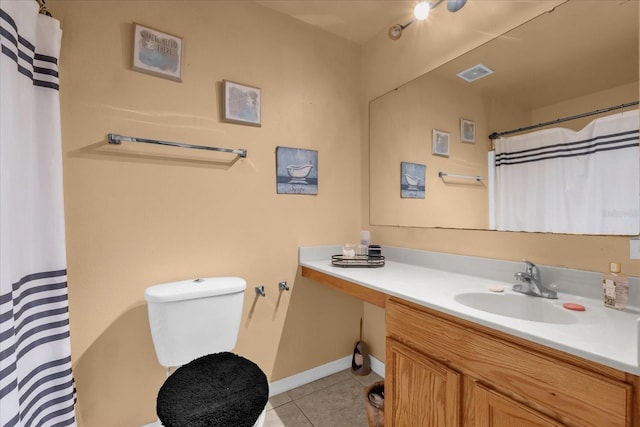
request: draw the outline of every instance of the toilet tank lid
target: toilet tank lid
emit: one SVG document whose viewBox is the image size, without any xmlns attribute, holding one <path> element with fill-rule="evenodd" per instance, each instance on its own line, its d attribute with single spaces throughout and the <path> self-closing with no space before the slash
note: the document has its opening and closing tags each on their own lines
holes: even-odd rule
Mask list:
<svg viewBox="0 0 640 427">
<path fill-rule="evenodd" d="M 239 277 L 213 277 L 209 278 L 192 279 L 161 284 L 148 287 L 145 291 L 145 300 L 148 302 L 168 302 L 201 298 L 243 292 L 246 287 L 246 281 Z"/>
</svg>

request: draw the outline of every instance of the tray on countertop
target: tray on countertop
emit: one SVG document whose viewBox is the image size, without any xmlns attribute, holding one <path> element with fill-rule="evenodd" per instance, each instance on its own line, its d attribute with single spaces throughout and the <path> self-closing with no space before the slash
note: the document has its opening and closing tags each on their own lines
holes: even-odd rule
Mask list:
<svg viewBox="0 0 640 427">
<path fill-rule="evenodd" d="M 342 255 L 332 255 L 331 260 L 332 265 L 340 267 L 374 268 L 381 267 L 385 266 L 385 257 L 380 255 L 381 256 L 357 256 L 349 258 Z"/>
</svg>

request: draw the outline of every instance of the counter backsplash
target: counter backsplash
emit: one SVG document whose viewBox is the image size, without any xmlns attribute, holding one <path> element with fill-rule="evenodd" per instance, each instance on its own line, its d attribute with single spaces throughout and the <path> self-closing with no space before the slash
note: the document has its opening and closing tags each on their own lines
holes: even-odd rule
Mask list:
<svg viewBox="0 0 640 427">
<path fill-rule="evenodd" d="M 387 260 L 440 270 L 506 282 L 514 281 L 514 274 L 519 271 L 524 271 L 524 263 L 461 255 L 404 248 L 383 246 L 382 253 Z M 559 292 L 595 299 L 602 299 L 602 272 L 596 272 L 541 265 L 537 265 L 540 269 L 543 285 L 556 284 Z M 342 253 L 341 245 L 325 246 L 299 247 L 299 260 L 315 260 L 326 259 L 329 264 L 332 255 Z M 629 276 L 629 295 L 628 310 L 640 311 L 640 277 Z M 536 260 L 528 260 L 534 263 Z"/>
</svg>

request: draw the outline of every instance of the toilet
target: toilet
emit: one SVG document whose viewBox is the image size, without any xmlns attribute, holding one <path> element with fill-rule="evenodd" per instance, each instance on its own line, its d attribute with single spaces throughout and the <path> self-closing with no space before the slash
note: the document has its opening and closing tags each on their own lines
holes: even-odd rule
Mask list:
<svg viewBox="0 0 640 427">
<path fill-rule="evenodd" d="M 148 287 L 145 291 L 152 338 L 159 363 L 166 368 L 177 367 L 174 373 L 169 376 L 158 393 L 157 408 L 159 420 L 143 427 L 162 426 L 169 427 L 223 425 L 240 425 L 262 427 L 265 419 L 265 408 L 268 398 L 268 384 L 265 375 L 255 363 L 230 352 L 235 347 L 240 326 L 246 281 L 238 277 L 215 277 L 166 283 Z"/>
</svg>

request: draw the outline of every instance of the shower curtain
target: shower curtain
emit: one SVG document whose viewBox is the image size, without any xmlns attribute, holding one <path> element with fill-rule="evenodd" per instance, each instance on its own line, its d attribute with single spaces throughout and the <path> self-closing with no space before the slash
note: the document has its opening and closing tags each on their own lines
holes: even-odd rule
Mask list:
<svg viewBox="0 0 640 427">
<path fill-rule="evenodd" d="M 638 135 L 640 120 L 639 110 L 633 110 L 596 119 L 580 131 L 558 128 L 548 129 L 517 136 L 502 138 L 496 141 L 496 197 L 496 230 L 591 234 L 637 235 L 640 231 L 640 156 Z"/>
<path fill-rule="evenodd" d="M 0 423 L 1 427 L 22 426 L 75 426 L 75 392 L 71 368 L 63 208 L 61 138 L 58 83 L 58 57 L 60 48 L 61 32 L 58 20 L 40 14 L 37 2 L 33 0 L 0 0 L 0 212 Z"/>
</svg>

